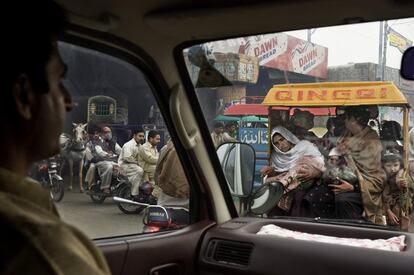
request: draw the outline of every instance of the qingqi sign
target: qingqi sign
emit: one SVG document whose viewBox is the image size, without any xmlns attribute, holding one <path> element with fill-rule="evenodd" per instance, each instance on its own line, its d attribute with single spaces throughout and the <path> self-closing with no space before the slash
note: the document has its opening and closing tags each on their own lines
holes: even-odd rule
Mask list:
<svg viewBox="0 0 414 275">
<path fill-rule="evenodd" d="M 300 84 L 275 85 L 268 93 L 263 102 L 264 105 L 275 106 L 317 106 L 340 105 L 382 104 L 392 103 L 397 104 L 407 104 L 407 101 L 403 94 L 390 82 L 336 82 L 334 83 L 322 83 Z"/>
</svg>

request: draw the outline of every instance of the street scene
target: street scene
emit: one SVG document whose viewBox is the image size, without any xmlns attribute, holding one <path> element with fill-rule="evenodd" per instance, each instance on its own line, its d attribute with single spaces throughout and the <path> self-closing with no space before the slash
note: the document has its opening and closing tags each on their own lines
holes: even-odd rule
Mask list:
<svg viewBox="0 0 414 275">
<path fill-rule="evenodd" d="M 414 83 L 400 77 L 399 64 L 402 52 L 413 43 L 407 28 L 412 23 L 398 20 L 394 22 L 378 22 L 337 30 L 356 44 L 371 41 L 379 52 L 362 57 L 367 52 L 345 58 L 347 52 L 327 38 L 333 31 L 325 28 L 253 36 L 212 42 L 191 47 L 182 52 L 216 150 L 222 143 L 239 142 L 251 145 L 254 150 L 255 168 L 251 188 L 240 186 L 239 190 L 251 190 L 252 204 L 244 206 L 250 214 L 270 217 L 275 216 L 319 217 L 330 219 L 355 220 L 413 230 L 410 219 L 412 204 L 412 179 L 414 175 L 414 156 L 409 156 L 414 114 L 409 107 L 414 105 Z M 72 91 L 77 107 L 69 114 L 61 140 L 61 153 L 54 162 L 50 159 L 34 168 L 38 180 L 53 191 L 52 195 L 64 220 L 81 228 L 91 239 L 128 234 L 141 233 L 144 229 L 142 212 L 134 212 L 137 205 L 116 202 L 111 198 L 118 197 L 134 202 L 152 204 L 168 201 L 180 206 L 188 206 L 189 191 L 186 179 L 160 111 L 145 78 L 138 69 L 123 61 L 64 43 L 60 43 L 63 58 L 70 68 L 64 84 Z M 280 185 L 279 193 L 267 209 L 254 203 L 270 184 Z M 352 37 L 353 28 L 362 32 L 366 30 L 378 32 L 378 38 Z M 241 182 L 231 182 L 245 171 L 234 169 L 227 179 L 233 191 Z M 212 83 L 200 77 L 205 67 L 218 75 Z M 184 184 L 168 186 L 177 179 Z M 233 159 L 239 168 L 244 165 Z M 164 149 L 169 157 L 162 157 Z M 369 213 L 374 208 L 380 210 Z"/>
</svg>

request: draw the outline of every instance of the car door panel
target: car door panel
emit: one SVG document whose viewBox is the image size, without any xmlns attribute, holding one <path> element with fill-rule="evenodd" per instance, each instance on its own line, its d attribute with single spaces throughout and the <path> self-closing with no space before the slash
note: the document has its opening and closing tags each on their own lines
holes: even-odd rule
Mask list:
<svg viewBox="0 0 414 275">
<path fill-rule="evenodd" d="M 128 244 L 123 240 L 121 241 L 110 242 L 102 241 L 98 241 L 96 242 L 99 247 L 102 251 L 104 255 L 105 256 L 109 266 L 112 274 L 115 275 L 120 275 L 122 274 L 122 270 L 124 265 L 127 253 L 128 248 Z"/>
<path fill-rule="evenodd" d="M 197 257 L 202 237 L 208 229 L 216 224 L 211 221 L 206 220 L 188 226 L 180 230 L 169 232 L 153 233 L 136 237 L 126 238 L 123 246 L 117 243 L 113 244 L 107 243 L 100 246 L 107 260 L 113 274 L 121 274 L 125 275 L 132 274 L 155 274 L 158 269 L 159 274 L 194 274 L 196 269 Z M 121 260 L 124 263 L 122 267 L 122 272 L 119 273 Z M 126 257 L 122 260 L 124 254 Z"/>
</svg>

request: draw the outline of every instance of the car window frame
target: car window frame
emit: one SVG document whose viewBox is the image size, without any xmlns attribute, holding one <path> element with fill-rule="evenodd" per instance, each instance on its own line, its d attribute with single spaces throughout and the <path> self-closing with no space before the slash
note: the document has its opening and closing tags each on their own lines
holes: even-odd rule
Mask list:
<svg viewBox="0 0 414 275">
<path fill-rule="evenodd" d="M 169 101 L 170 95 L 168 86 L 160 70 L 154 61 L 144 50 L 128 41 L 110 34 L 90 29 L 73 24 L 69 24 L 66 32 L 57 40 L 73 45 L 98 52 L 121 60 L 136 68 L 142 74 L 148 85 L 164 119 L 165 125 L 169 132 L 170 136 L 176 147 L 178 155 L 183 167 L 191 167 L 191 159 L 179 139 L 169 111 Z M 183 169 L 190 184 L 190 224 L 207 219 L 214 220 L 213 211 L 208 209 L 208 202 L 203 194 L 202 186 L 196 183 L 200 182 L 199 178 L 193 169 Z M 94 242 L 103 243 L 110 241 L 139 237 L 148 235 L 138 231 L 137 233 L 129 235 L 119 235 L 93 239 Z M 160 233 L 151 233 L 150 236 L 162 234 L 163 236 L 166 232 Z M 173 230 L 167 232 L 175 232 Z"/>
</svg>

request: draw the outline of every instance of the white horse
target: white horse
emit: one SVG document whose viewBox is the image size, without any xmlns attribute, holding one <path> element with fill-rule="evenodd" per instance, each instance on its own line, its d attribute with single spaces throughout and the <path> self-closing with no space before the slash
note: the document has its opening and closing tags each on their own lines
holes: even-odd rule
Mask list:
<svg viewBox="0 0 414 275">
<path fill-rule="evenodd" d="M 79 123 L 80 124 L 73 123 L 73 137 L 65 133 L 60 135 L 61 154 L 63 159 L 61 170 L 62 171 L 66 161 L 69 163 L 69 173 L 70 177 L 69 186 L 69 190 L 72 190 L 73 174 L 73 166 L 74 162 L 78 163 L 79 167 L 79 184 L 80 192 L 83 192 L 83 168 L 86 149 L 87 135 L 85 128 L 87 124 Z"/>
</svg>

